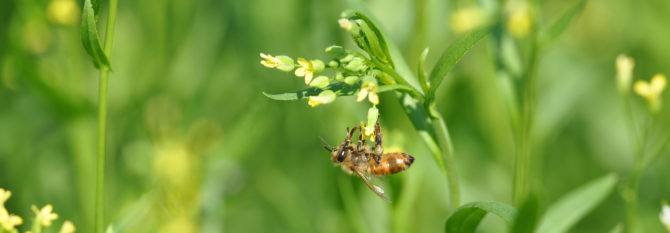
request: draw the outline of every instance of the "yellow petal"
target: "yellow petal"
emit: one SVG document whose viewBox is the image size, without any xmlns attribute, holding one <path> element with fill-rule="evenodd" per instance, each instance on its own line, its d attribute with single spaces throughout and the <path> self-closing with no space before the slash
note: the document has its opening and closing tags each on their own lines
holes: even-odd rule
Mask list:
<svg viewBox="0 0 670 233">
<path fill-rule="evenodd" d="M 642 80 L 638 80 L 637 82 L 636 80 L 634 87 L 634 91 L 639 95 L 646 98 L 650 96 L 651 94 L 651 90 L 650 86 L 647 82 Z"/>
<path fill-rule="evenodd" d="M 62 226 L 59 232 L 60 233 L 74 233 L 76 229 L 73 223 L 69 221 L 65 221 Z"/>
<path fill-rule="evenodd" d="M 303 58 L 298 58 L 297 61 L 299 65 L 306 68 L 310 66 L 310 63 Z"/>
<path fill-rule="evenodd" d="M 315 107 L 323 103 L 323 99 L 318 96 L 310 96 L 308 102 L 308 103 L 311 107 Z"/>
<path fill-rule="evenodd" d="M 376 92 L 370 92 L 368 97 L 369 101 L 375 105 L 378 105 L 379 103 L 379 98 Z"/>
<path fill-rule="evenodd" d="M 306 68 L 302 67 L 295 70 L 295 75 L 298 77 L 304 77 L 307 72 Z"/>
<path fill-rule="evenodd" d="M 359 102 L 363 100 L 367 97 L 368 92 L 367 89 L 360 89 L 359 93 L 358 93 L 356 101 Z"/>
<path fill-rule="evenodd" d="M 657 74 L 652 78 L 651 83 L 651 87 L 653 91 L 657 94 L 661 93 L 664 89 L 667 83 L 666 78 L 663 74 Z"/>
<path fill-rule="evenodd" d="M 307 72 L 305 76 L 305 83 L 308 84 L 310 83 L 313 78 L 313 73 L 311 72 Z"/>
</svg>

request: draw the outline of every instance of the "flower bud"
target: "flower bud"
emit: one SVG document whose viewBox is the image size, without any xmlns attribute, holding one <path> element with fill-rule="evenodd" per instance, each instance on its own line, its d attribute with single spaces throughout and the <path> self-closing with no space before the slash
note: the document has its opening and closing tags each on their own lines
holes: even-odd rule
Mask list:
<svg viewBox="0 0 670 233">
<path fill-rule="evenodd" d="M 315 87 L 321 89 L 325 88 L 326 87 L 329 85 L 329 78 L 326 76 L 318 76 L 308 85 L 311 87 Z"/>
<path fill-rule="evenodd" d="M 344 78 L 344 82 L 348 85 L 354 85 L 360 81 L 360 78 L 357 76 L 346 76 L 348 77 Z"/>
</svg>

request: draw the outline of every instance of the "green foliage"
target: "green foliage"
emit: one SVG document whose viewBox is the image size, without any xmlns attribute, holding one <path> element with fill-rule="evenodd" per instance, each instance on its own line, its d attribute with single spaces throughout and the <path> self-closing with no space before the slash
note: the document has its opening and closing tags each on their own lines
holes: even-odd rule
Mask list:
<svg viewBox="0 0 670 233">
<path fill-rule="evenodd" d="M 530 233 L 534 232 L 535 227 L 537 223 L 539 208 L 539 204 L 536 196 L 532 194 L 526 198 L 519 208 L 517 215 L 516 215 L 510 231 L 512 233 Z"/>
<path fill-rule="evenodd" d="M 509 204 L 497 202 L 472 202 L 474 203 L 469 203 L 462 206 L 449 217 L 445 225 L 445 232 L 450 233 L 469 233 L 474 232 L 481 221 L 489 212 L 496 215 L 508 223 L 512 223 L 517 213 L 514 207 L 510 206 Z"/>
<path fill-rule="evenodd" d="M 618 180 L 616 174 L 609 174 L 596 179 L 570 192 L 554 203 L 549 206 L 540 223 L 538 229 L 537 233 L 555 233 L 566 232 L 572 228 L 575 224 L 600 203 L 612 192 Z"/>
<path fill-rule="evenodd" d="M 484 27 L 459 38 L 450 45 L 442 54 L 430 73 L 429 78 L 430 87 L 429 90 L 426 94 L 428 102 L 432 101 L 435 97 L 435 92 L 442 82 L 444 78 L 455 65 L 466 53 L 469 49 L 473 47 L 476 43 L 489 34 L 491 29 L 487 27 Z"/>
<path fill-rule="evenodd" d="M 104 52 L 98 35 L 97 22 L 97 18 L 100 5 L 99 1 L 85 0 L 83 9 L 81 25 L 81 40 L 85 50 L 90 57 L 94 64 L 96 68 L 101 69 L 111 69 L 109 60 Z"/>
<path fill-rule="evenodd" d="M 544 29 L 540 34 L 541 36 L 540 40 L 545 43 L 550 41 L 554 39 L 564 32 L 571 24 L 571 22 L 577 18 L 581 13 L 584 9 L 586 5 L 586 0 L 578 0 L 573 6 L 564 13 L 554 22 L 549 26 Z"/>
</svg>

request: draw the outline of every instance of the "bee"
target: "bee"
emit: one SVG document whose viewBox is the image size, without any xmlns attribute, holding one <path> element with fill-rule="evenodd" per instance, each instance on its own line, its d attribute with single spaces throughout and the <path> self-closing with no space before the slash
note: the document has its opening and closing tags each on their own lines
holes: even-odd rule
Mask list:
<svg viewBox="0 0 670 233">
<path fill-rule="evenodd" d="M 384 153 L 384 149 L 382 145 L 382 134 L 380 124 L 378 119 L 375 125 L 374 138 L 374 148 L 366 143 L 363 135 L 361 126 L 357 126 L 349 130 L 347 127 L 347 133 L 344 142 L 336 147 L 330 146 L 324 139 L 320 137 L 324 145 L 325 149 L 331 152 L 331 159 L 336 165 L 340 165 L 343 171 L 349 174 L 355 174 L 360 177 L 367 186 L 375 193 L 388 202 L 388 198 L 384 195 L 384 190 L 376 185 L 371 184 L 366 175 L 370 174 L 375 175 L 389 175 L 401 172 L 409 168 L 414 161 L 414 157 L 404 152 L 400 152 Z M 357 143 L 352 143 L 351 139 L 354 135 L 356 131 L 359 131 L 359 138 Z"/>
</svg>

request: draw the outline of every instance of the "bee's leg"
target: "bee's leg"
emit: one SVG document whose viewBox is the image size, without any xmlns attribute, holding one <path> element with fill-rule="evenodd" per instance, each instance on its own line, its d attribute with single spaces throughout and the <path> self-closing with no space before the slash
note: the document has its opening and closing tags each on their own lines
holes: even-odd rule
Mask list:
<svg viewBox="0 0 670 233">
<path fill-rule="evenodd" d="M 385 201 L 390 202 L 390 201 L 384 194 L 384 190 L 380 187 L 377 186 L 370 183 L 362 172 L 354 168 L 355 169 L 352 169 L 363 181 L 369 188 L 371 190 Z"/>
<path fill-rule="evenodd" d="M 380 163 L 382 154 L 383 154 L 384 150 L 382 144 L 382 138 L 383 136 L 381 130 L 380 124 L 378 119 L 376 124 L 375 127 L 375 148 L 374 146 L 375 161 L 378 163 Z"/>
<path fill-rule="evenodd" d="M 357 150 L 358 152 L 362 152 L 363 150 L 363 145 L 365 144 L 365 140 L 363 136 L 363 133 L 359 133 L 359 138 L 357 146 Z"/>
<path fill-rule="evenodd" d="M 361 127 L 359 126 L 355 126 L 357 127 L 352 128 L 348 133 L 346 138 L 345 141 L 350 141 L 351 139 L 351 138 L 356 130 L 360 130 Z M 347 129 L 348 131 L 348 128 Z"/>
</svg>

